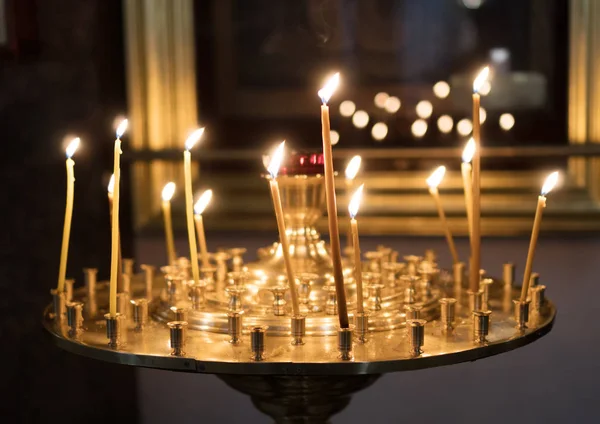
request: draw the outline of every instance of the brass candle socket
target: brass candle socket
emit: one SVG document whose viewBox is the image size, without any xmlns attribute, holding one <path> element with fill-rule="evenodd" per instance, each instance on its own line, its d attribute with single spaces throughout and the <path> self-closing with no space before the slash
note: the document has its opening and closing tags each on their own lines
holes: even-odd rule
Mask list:
<svg viewBox="0 0 600 424">
<path fill-rule="evenodd" d="M 517 329 L 521 330 L 525 330 L 527 327 L 527 323 L 529 319 L 529 310 L 530 302 L 529 300 L 523 301 L 517 300 L 513 300 L 514 306 L 514 316 L 516 323 Z"/>
<path fill-rule="evenodd" d="M 221 252 L 212 253 L 211 256 L 214 261 L 215 261 L 216 265 L 216 277 L 217 281 L 221 283 L 225 281 L 227 277 L 227 262 L 231 257 L 231 255 L 223 251 L 219 251 Z"/>
<path fill-rule="evenodd" d="M 181 300 L 182 294 L 183 285 L 185 280 L 177 276 L 168 275 L 165 276 L 166 285 L 167 285 L 166 289 L 167 297 L 169 303 L 174 304 Z"/>
<path fill-rule="evenodd" d="M 440 319 L 443 331 L 448 332 L 452 330 L 454 326 L 456 306 L 457 300 L 454 298 L 443 298 L 439 300 L 441 312 L 441 317 Z"/>
<path fill-rule="evenodd" d="M 229 296 L 228 307 L 229 312 L 239 312 L 243 310 L 243 301 L 242 303 L 243 295 L 246 290 L 244 286 L 231 286 L 226 288 L 226 292 Z M 285 306 L 285 300 L 283 300 L 284 304 Z"/>
<path fill-rule="evenodd" d="M 188 323 L 185 321 L 172 321 L 167 324 L 169 328 L 170 336 L 170 346 L 172 350 L 171 355 L 174 356 L 185 356 L 186 354 L 185 350 L 186 344 Z"/>
<path fill-rule="evenodd" d="M 469 308 L 471 312 L 476 311 L 478 311 L 482 309 L 482 298 L 483 292 L 481 291 L 474 292 L 470 290 L 467 291 L 469 302 Z"/>
<path fill-rule="evenodd" d="M 75 280 L 73 279 L 66 279 L 65 282 L 65 302 L 68 303 L 72 301 L 73 297 L 73 287 L 74 289 Z"/>
<path fill-rule="evenodd" d="M 123 273 L 130 277 L 133 277 L 134 273 L 134 264 L 135 262 L 133 258 L 123 258 Z"/>
<path fill-rule="evenodd" d="M 60 292 L 56 289 L 52 289 L 51 292 L 53 303 L 54 318 L 55 322 L 59 323 L 59 324 L 63 322 L 65 318 L 66 310 L 66 299 L 64 290 Z"/>
<path fill-rule="evenodd" d="M 546 285 L 537 285 L 531 289 L 531 299 L 530 312 L 532 313 L 539 314 L 545 305 L 545 295 Z"/>
<path fill-rule="evenodd" d="M 381 292 L 384 285 L 378 284 L 367 284 L 368 295 L 367 306 L 369 310 L 374 311 L 380 311 L 382 308 L 382 303 Z"/>
<path fill-rule="evenodd" d="M 198 310 L 202 309 L 205 305 L 206 301 L 205 296 L 205 289 L 206 287 L 204 281 L 200 281 L 196 284 L 193 284 L 190 288 L 189 293 L 193 310 Z"/>
<path fill-rule="evenodd" d="M 304 343 L 303 339 L 306 334 L 306 316 L 302 315 L 296 316 L 291 316 L 291 332 L 292 340 L 291 345 L 303 345 Z"/>
<path fill-rule="evenodd" d="M 354 326 L 352 325 L 347 328 L 339 328 L 337 332 L 337 336 L 339 356 L 338 357 L 342 360 L 353 360 L 352 347 L 352 342 L 354 330 Z"/>
<path fill-rule="evenodd" d="M 188 309 L 183 307 L 176 307 L 174 306 L 170 308 L 171 311 L 174 315 L 174 321 L 183 321 L 187 322 L 188 320 Z"/>
<path fill-rule="evenodd" d="M 227 273 L 227 284 L 231 286 L 237 286 L 241 287 L 246 285 L 251 275 L 246 271 L 233 271 Z"/>
<path fill-rule="evenodd" d="M 130 300 L 133 308 L 133 321 L 135 325 L 135 331 L 139 332 L 142 331 L 147 324 L 148 320 L 148 299 L 144 298 Z"/>
<path fill-rule="evenodd" d="M 485 310 L 491 309 L 489 307 L 489 302 L 490 286 L 493 284 L 494 280 L 490 278 L 484 278 L 480 283 L 480 291 L 482 292 L 481 307 L 484 311 Z"/>
<path fill-rule="evenodd" d="M 265 348 L 265 342 L 267 326 L 255 326 L 250 329 L 251 353 L 252 351 L 251 359 L 255 361 L 263 361 L 265 358 L 264 354 Z"/>
<path fill-rule="evenodd" d="M 512 263 L 505 263 L 503 266 L 503 280 L 505 288 L 506 289 L 511 289 L 514 283 L 515 279 L 515 265 Z"/>
<path fill-rule="evenodd" d="M 204 282 L 205 286 L 205 290 L 208 292 L 216 292 L 216 279 L 215 281 L 217 269 L 216 267 L 202 267 L 200 270 L 201 278 Z"/>
<path fill-rule="evenodd" d="M 129 292 L 123 292 L 121 293 L 117 293 L 117 312 L 123 316 L 123 319 L 127 319 L 131 317 L 130 309 L 131 309 L 130 297 Z"/>
<path fill-rule="evenodd" d="M 242 331 L 243 315 L 243 311 L 237 312 L 230 311 L 227 315 L 228 319 L 228 333 L 230 337 L 229 343 L 236 345 L 241 343 Z"/>
<path fill-rule="evenodd" d="M 232 267 L 234 272 L 239 272 L 243 270 L 243 266 L 244 262 L 243 259 L 243 255 L 247 252 L 247 248 L 232 248 L 227 251 L 231 257 L 232 259 Z"/>
<path fill-rule="evenodd" d="M 116 348 L 120 347 L 123 343 L 122 336 L 122 329 L 124 317 L 122 314 L 118 313 L 114 316 L 109 315 L 111 314 L 105 314 L 106 328 L 106 333 L 108 341 L 108 346 L 112 348 Z"/>
<path fill-rule="evenodd" d="M 472 311 L 473 317 L 473 334 L 475 342 L 480 343 L 485 343 L 487 335 L 489 334 L 490 319 L 491 311 L 487 310 L 483 311 L 479 310 Z"/>
<path fill-rule="evenodd" d="M 407 322 L 409 320 L 421 319 L 421 313 L 422 305 L 418 304 L 411 304 L 409 305 L 404 305 L 404 310 Z"/>
<path fill-rule="evenodd" d="M 325 311 L 327 315 L 337 315 L 338 311 L 337 306 L 337 294 L 335 286 L 325 286 L 324 288 L 327 292 L 327 298 L 325 306 Z"/>
<path fill-rule="evenodd" d="M 142 264 L 141 267 L 144 273 L 145 289 L 146 297 L 149 302 L 152 298 L 153 284 L 155 270 L 154 266 L 146 264 Z"/>
<path fill-rule="evenodd" d="M 319 274 L 309 273 L 300 273 L 298 276 L 299 281 L 298 290 L 298 298 L 301 312 L 306 313 L 311 311 L 310 295 L 312 288 L 312 284 L 319 278 Z"/>
<path fill-rule="evenodd" d="M 424 344 L 424 340 L 425 328 L 426 320 L 418 319 L 414 319 L 412 320 L 408 320 L 406 324 L 407 332 L 407 340 L 408 344 L 409 352 L 412 356 L 417 356 L 421 355 L 423 351 L 421 349 Z"/>
<path fill-rule="evenodd" d="M 466 264 L 463 262 L 460 262 L 453 264 L 453 271 L 454 289 L 457 293 L 458 292 L 462 289 L 463 283 L 465 280 L 465 274 Z"/>
<path fill-rule="evenodd" d="M 84 268 L 84 282 L 86 290 L 87 298 L 85 305 L 85 307 L 89 316 L 95 316 L 97 312 L 96 290 L 98 269 L 94 268 Z"/>
<path fill-rule="evenodd" d="M 287 303 L 285 299 L 285 294 L 288 288 L 283 286 L 270 287 L 269 290 L 274 296 L 273 305 L 273 312 L 275 316 L 283 316 L 286 314 L 285 307 Z"/>
<path fill-rule="evenodd" d="M 366 313 L 355 313 L 354 318 L 354 326 L 356 330 L 356 338 L 359 343 L 363 344 L 368 341 L 369 321 L 369 315 Z"/>
<path fill-rule="evenodd" d="M 77 337 L 83 330 L 83 310 L 84 304 L 81 302 L 71 302 L 67 304 L 67 321 L 69 328 L 69 337 Z"/>
</svg>

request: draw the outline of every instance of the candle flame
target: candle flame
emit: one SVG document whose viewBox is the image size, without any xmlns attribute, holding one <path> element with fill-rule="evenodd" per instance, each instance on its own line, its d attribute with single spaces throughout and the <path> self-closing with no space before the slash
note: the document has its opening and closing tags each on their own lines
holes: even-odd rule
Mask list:
<svg viewBox="0 0 600 424">
<path fill-rule="evenodd" d="M 195 130 L 189 135 L 185 142 L 185 149 L 189 151 L 193 148 L 195 144 L 199 141 L 203 134 L 205 129 L 204 127 Z"/>
<path fill-rule="evenodd" d="M 213 192 L 209 189 L 204 191 L 194 206 L 194 213 L 197 215 L 202 215 L 202 214 L 210 202 L 211 201 Z"/>
<path fill-rule="evenodd" d="M 473 139 L 472 136 L 466 144 L 462 154 L 462 161 L 465 163 L 469 163 L 471 162 L 475 152 L 476 148 L 474 137 Z"/>
<path fill-rule="evenodd" d="M 162 191 L 162 197 L 163 201 L 167 202 L 171 200 L 175 192 L 176 186 L 174 182 L 168 182 L 164 187 Z"/>
<path fill-rule="evenodd" d="M 361 163 L 362 159 L 360 155 L 355 155 L 350 161 L 347 166 L 345 172 L 345 176 L 347 180 L 353 180 L 356 176 L 360 168 Z"/>
<path fill-rule="evenodd" d="M 318 92 L 318 96 L 322 99 L 323 104 L 327 104 L 330 98 L 338 87 L 340 79 L 340 73 L 334 74 Z"/>
<path fill-rule="evenodd" d="M 284 153 L 285 141 L 284 141 L 279 144 L 271 155 L 271 158 L 267 169 L 273 179 L 277 178 L 278 173 L 282 162 Z"/>
<path fill-rule="evenodd" d="M 116 135 L 117 139 L 120 139 L 128 128 L 128 121 L 127 119 L 123 119 L 118 126 L 116 130 Z"/>
<path fill-rule="evenodd" d="M 362 198 L 364 186 L 364 184 L 362 184 L 355 192 L 352 197 L 348 207 L 349 215 L 350 213 L 351 218 L 355 218 L 358 212 L 359 208 Z"/>
<path fill-rule="evenodd" d="M 475 79 L 473 83 L 473 89 L 474 93 L 478 93 L 482 86 L 484 82 L 488 79 L 489 73 L 489 67 L 487 66 L 483 68 Z"/>
<path fill-rule="evenodd" d="M 112 174 L 107 187 L 107 190 L 109 194 L 113 194 L 114 192 L 115 179 L 114 174 Z"/>
<path fill-rule="evenodd" d="M 550 191 L 552 191 L 556 184 L 557 184 L 559 177 L 559 173 L 560 172 L 556 171 L 552 173 L 546 178 L 541 190 L 541 195 L 543 196 L 547 195 Z"/>
<path fill-rule="evenodd" d="M 446 170 L 446 166 L 439 166 L 429 177 L 426 181 L 429 187 L 434 189 L 438 187 L 445 175 Z"/>
<path fill-rule="evenodd" d="M 80 138 L 78 137 L 72 140 L 69 144 L 66 149 L 66 154 L 67 158 L 72 158 L 72 157 L 78 148 L 80 144 Z"/>
</svg>

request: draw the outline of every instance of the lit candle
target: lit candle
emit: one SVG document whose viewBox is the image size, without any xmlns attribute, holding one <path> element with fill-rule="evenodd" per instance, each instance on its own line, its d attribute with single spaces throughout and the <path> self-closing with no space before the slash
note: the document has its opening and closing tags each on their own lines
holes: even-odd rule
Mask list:
<svg viewBox="0 0 600 424">
<path fill-rule="evenodd" d="M 471 162 L 475 149 L 475 142 L 472 137 L 467 143 L 463 151 L 461 169 L 466 209 L 468 225 L 469 238 L 472 239 L 473 225 L 473 214 L 472 191 L 472 169 Z"/>
<path fill-rule="evenodd" d="M 354 187 L 355 178 L 360 168 L 361 162 L 362 161 L 361 156 L 355 155 L 350 161 L 347 166 L 345 170 L 345 178 L 346 192 L 346 196 L 348 200 L 348 206 L 350 201 L 351 192 Z M 349 228 L 348 233 L 347 242 L 347 246 L 350 247 L 352 246 L 352 237 L 351 228 Z"/>
<path fill-rule="evenodd" d="M 447 241 L 453 259 L 453 263 L 456 264 L 460 262 L 456 248 L 445 214 L 439 194 L 438 187 L 444 177 L 446 170 L 445 166 L 440 166 L 434 171 L 426 181 L 429 187 L 429 191 L 435 201 L 439 216 Z"/>
<path fill-rule="evenodd" d="M 118 230 L 118 263 L 117 267 L 119 271 L 117 275 L 117 288 L 119 289 L 123 287 L 122 282 L 123 278 L 122 253 L 120 235 L 120 227 Z M 107 191 L 109 208 L 110 222 L 112 227 L 113 217 L 113 199 L 114 193 L 115 179 L 114 174 L 112 174 L 107 187 Z"/>
<path fill-rule="evenodd" d="M 171 200 L 175 192 L 176 186 L 174 182 L 169 182 L 164 187 L 162 191 L 162 209 L 164 221 L 164 227 L 166 246 L 168 258 L 168 264 L 173 265 L 176 261 L 176 253 L 174 245 L 174 240 L 172 224 L 171 205 Z"/>
<path fill-rule="evenodd" d="M 356 218 L 362 197 L 364 185 L 363 183 L 356 191 L 352 197 L 348 207 L 350 217 L 351 217 L 350 223 L 354 257 L 354 276 L 356 284 L 357 300 L 357 313 L 364 313 L 363 289 L 362 280 L 362 269 L 361 256 L 358 231 L 358 224 Z"/>
<path fill-rule="evenodd" d="M 529 287 L 529 283 L 531 275 L 536 246 L 539 233 L 544 208 L 546 207 L 546 196 L 555 186 L 558 180 L 559 174 L 558 172 L 552 172 L 546 179 L 544 183 L 538 200 L 534 222 L 530 242 L 526 265 L 523 278 L 521 295 L 520 300 L 522 302 L 526 301 Z"/>
<path fill-rule="evenodd" d="M 481 188 L 480 173 L 480 154 L 481 150 L 480 129 L 480 99 L 479 90 L 488 77 L 489 73 L 489 68 L 485 67 L 478 75 L 474 81 L 473 86 L 473 137 L 475 145 L 475 149 L 472 161 L 473 174 L 472 181 L 472 192 L 473 196 L 472 203 L 472 212 L 473 218 L 471 242 L 471 253 L 470 274 L 469 287 L 471 292 L 476 293 L 479 291 L 481 260 L 481 211 L 480 192 Z"/>
<path fill-rule="evenodd" d="M 330 125 L 328 101 L 339 84 L 339 73 L 336 73 L 333 77 L 329 79 L 325 85 L 318 93 L 323 103 L 321 107 L 322 134 L 327 207 L 331 254 L 333 265 L 333 275 L 335 283 L 337 297 L 339 322 L 341 328 L 349 328 L 349 324 L 341 258 L 341 250 L 340 246 L 334 174 L 332 151 L 332 146 L 330 136 Z"/>
<path fill-rule="evenodd" d="M 62 242 L 57 289 L 59 293 L 65 290 L 66 269 L 67 265 L 69 242 L 72 217 L 74 193 L 74 162 L 72 158 L 80 143 L 80 138 L 74 138 L 69 144 L 66 149 L 66 166 L 67 182 L 66 203 Z"/>
<path fill-rule="evenodd" d="M 212 190 L 207 190 L 202 193 L 199 199 L 194 206 L 194 216 L 200 249 L 201 255 L 202 264 L 204 268 L 208 268 L 210 266 L 209 261 L 207 246 L 204 227 L 202 214 L 209 203 L 212 197 Z"/>
<path fill-rule="evenodd" d="M 294 274 L 289 251 L 289 246 L 281 201 L 277 179 L 276 180 L 283 157 L 285 141 L 282 141 L 271 156 L 270 162 L 267 169 L 270 174 L 271 178 L 269 182 L 276 218 L 284 261 L 292 300 L 292 307 L 294 316 L 299 316 L 300 313 L 298 297 Z"/>
<path fill-rule="evenodd" d="M 192 274 L 194 282 L 197 285 L 199 281 L 199 272 L 198 255 L 195 236 L 193 210 L 193 199 L 191 175 L 191 155 L 190 151 L 199 140 L 204 132 L 204 128 L 199 128 L 192 133 L 185 142 L 184 159 L 185 198 L 186 208 L 186 214 L 188 238 L 190 253 L 190 258 L 192 269 Z"/>
<path fill-rule="evenodd" d="M 118 274 L 123 271 L 120 270 L 118 260 L 120 251 L 119 246 L 120 239 L 119 234 L 119 208 L 120 186 L 120 167 L 121 143 L 120 139 L 126 130 L 129 122 L 125 119 L 119 125 L 116 131 L 116 138 L 114 146 L 114 185 L 112 209 L 111 253 L 110 285 L 109 288 L 109 311 L 111 317 L 116 317 L 117 311 L 117 286 Z"/>
</svg>

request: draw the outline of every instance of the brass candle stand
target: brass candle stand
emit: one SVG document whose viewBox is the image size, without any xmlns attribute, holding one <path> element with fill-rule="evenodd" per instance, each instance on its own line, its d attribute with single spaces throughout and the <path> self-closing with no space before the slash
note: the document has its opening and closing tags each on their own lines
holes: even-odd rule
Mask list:
<svg viewBox="0 0 600 424">
<path fill-rule="evenodd" d="M 514 302 L 521 292 L 513 283 L 514 268 L 508 264 L 497 270 L 505 277 L 501 280 L 485 278 L 485 293 L 469 293 L 464 266 L 456 266 L 450 272 L 438 266 L 432 250 L 421 256 L 404 256 L 385 245 L 365 255 L 368 259 L 363 265 L 365 313 L 356 315 L 352 254 L 344 262 L 345 287 L 351 324 L 350 329 L 340 329 L 336 311 L 336 299 L 331 280 L 329 250 L 314 228 L 314 223 L 323 212 L 323 181 L 319 175 L 292 175 L 279 178 L 299 291 L 301 315 L 292 315 L 289 290 L 277 244 L 258 252 L 259 261 L 243 263 L 244 248 L 236 248 L 210 255 L 215 267 L 203 268 L 201 281 L 194 285 L 188 258 L 182 258 L 159 270 L 152 266 L 141 265 L 142 273 L 132 274 L 117 317 L 107 317 L 109 296 L 108 283 L 96 281 L 96 269 L 85 269 L 85 286 L 73 289 L 68 300 L 63 294 L 53 293 L 52 303 L 44 311 L 44 325 L 59 346 L 72 352 L 96 359 L 122 364 L 167 370 L 216 374 L 233 388 L 249 395 L 258 409 L 274 418 L 277 423 L 323 423 L 348 404 L 353 393 L 368 386 L 384 373 L 421 369 L 472 361 L 518 348 L 534 341 L 550 331 L 556 314 L 555 305 L 545 297 L 545 286 L 537 285 L 530 290 L 531 302 Z"/>
</svg>

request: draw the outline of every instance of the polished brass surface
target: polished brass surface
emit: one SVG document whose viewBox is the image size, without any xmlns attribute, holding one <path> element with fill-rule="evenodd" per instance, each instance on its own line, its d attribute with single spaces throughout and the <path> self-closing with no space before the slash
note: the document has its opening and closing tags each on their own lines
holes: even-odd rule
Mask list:
<svg viewBox="0 0 600 424">
<path fill-rule="evenodd" d="M 465 289 L 457 297 L 455 328 L 451 335 L 443 332 L 441 322 L 434 318 L 427 321 L 421 355 L 415 359 L 411 354 L 405 331 L 401 328 L 369 333 L 369 343 L 353 345 L 353 361 L 338 360 L 337 327 L 331 335 L 313 336 L 307 331 L 304 345 L 292 346 L 289 341 L 289 331 L 283 336 L 269 337 L 268 342 L 262 342 L 265 360 L 253 361 L 248 336 L 244 334 L 239 345 L 230 344 L 228 334 L 194 330 L 188 331 L 186 357 L 171 357 L 168 328 L 165 322 L 151 320 L 143 332 L 136 332 L 134 322 L 122 324 L 122 334 L 127 343 L 115 348 L 108 347 L 106 324 L 110 326 L 109 336 L 115 334 L 115 319 L 102 320 L 102 313 L 107 310 L 108 288 L 107 283 L 98 283 L 99 314 L 90 317 L 84 310 L 84 331 L 77 340 L 65 337 L 67 326 L 65 322 L 55 322 L 51 315 L 52 307 L 47 308 L 44 315 L 44 325 L 60 346 L 73 352 L 97 359 L 131 365 L 191 372 L 239 374 L 293 374 L 306 375 L 377 374 L 446 365 L 478 359 L 517 348 L 536 340 L 551 330 L 556 311 L 552 303 L 547 299 L 535 321 L 521 331 L 517 329 L 512 308 L 505 308 L 506 296 L 501 284 L 493 284 L 489 303 L 494 315 L 485 344 L 474 343 L 473 336 L 474 330 Z M 159 294 L 166 284 L 157 277 L 151 311 L 160 305 Z M 145 292 L 144 276 L 140 275 L 134 279 L 132 287 L 134 294 Z M 74 292 L 75 299 L 84 299 L 86 294 L 84 288 Z M 286 323 L 289 327 L 289 317 L 274 317 L 272 321 Z M 509 293 L 514 300 L 519 292 L 518 288 Z M 452 295 L 452 284 L 447 295 Z M 254 324 L 248 323 L 250 329 Z"/>
</svg>

